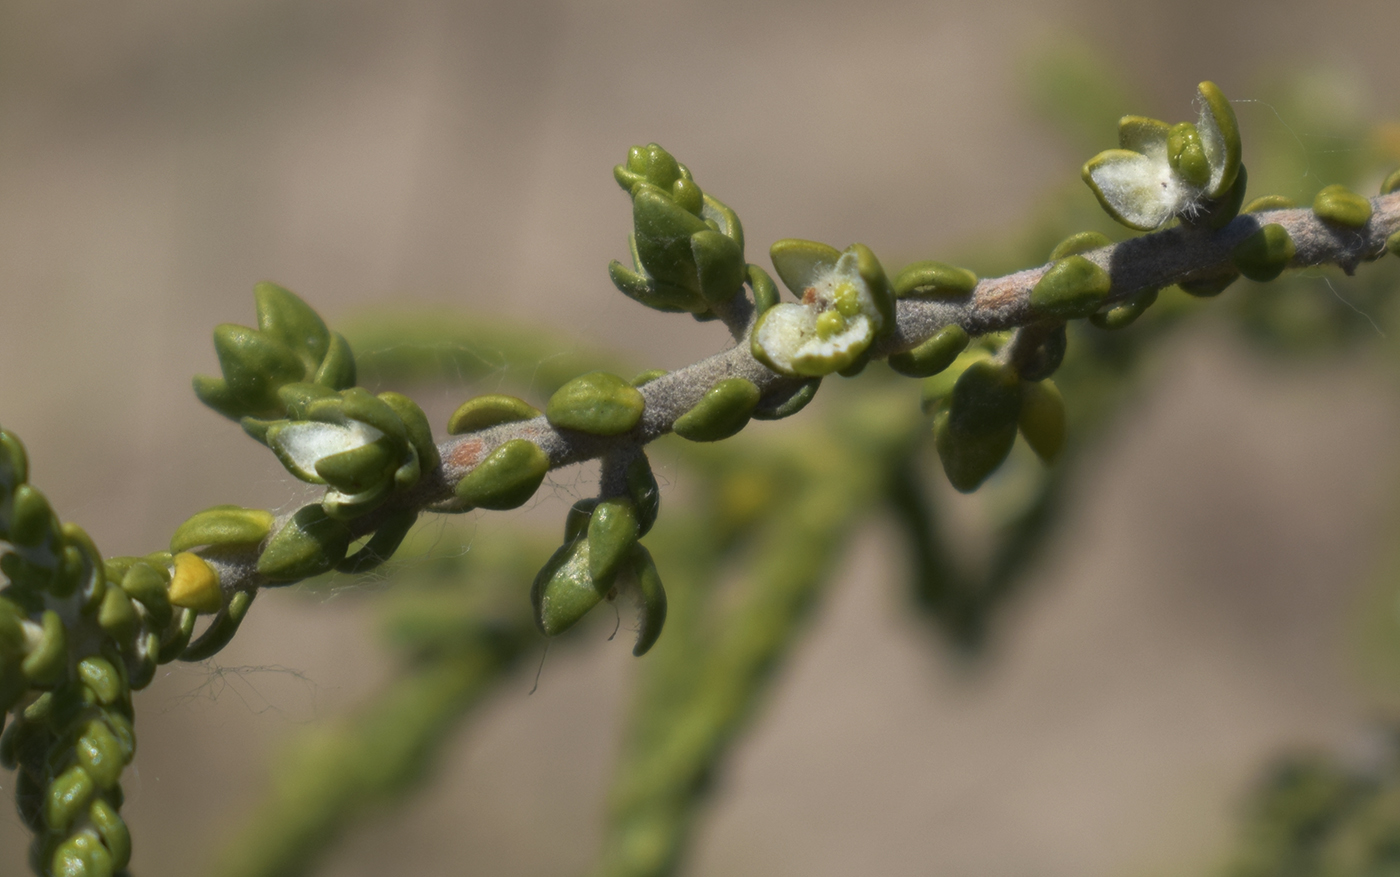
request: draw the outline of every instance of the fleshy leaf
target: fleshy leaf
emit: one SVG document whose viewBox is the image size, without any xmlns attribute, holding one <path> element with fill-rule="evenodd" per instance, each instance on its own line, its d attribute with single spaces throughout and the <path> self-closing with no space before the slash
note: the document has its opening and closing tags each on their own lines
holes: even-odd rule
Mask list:
<svg viewBox="0 0 1400 877">
<path fill-rule="evenodd" d="M 818 278 L 834 269 L 842 254 L 833 247 L 821 243 L 798 239 L 784 239 L 774 243 L 770 249 L 770 257 L 781 280 L 797 298 L 802 298 L 806 289 L 814 285 Z"/>
<path fill-rule="evenodd" d="M 1159 120 L 1141 116 L 1129 115 L 1121 119 L 1119 125 L 1119 143 L 1121 149 L 1137 152 L 1152 157 L 1165 153 L 1167 137 L 1171 126 Z"/>
<path fill-rule="evenodd" d="M 1242 149 L 1237 119 L 1229 102 L 1214 82 L 1206 81 L 1199 84 L 1198 93 L 1203 105 L 1197 127 L 1211 169 L 1205 195 L 1210 198 L 1217 198 L 1225 194 L 1234 183 L 1240 168 Z"/>
<path fill-rule="evenodd" d="M 325 457 L 357 449 L 376 441 L 384 434 L 370 425 L 357 421 L 350 421 L 345 425 L 310 421 L 299 421 L 273 426 L 268 431 L 268 443 L 289 472 L 303 481 L 320 484 L 326 482 L 316 471 L 316 463 Z"/>
<path fill-rule="evenodd" d="M 1121 223 L 1140 230 L 1151 230 L 1164 224 L 1189 202 L 1189 196 L 1163 156 L 1160 160 L 1135 152 L 1120 149 L 1101 152 L 1084 165 L 1082 175 L 1108 213 Z"/>
</svg>

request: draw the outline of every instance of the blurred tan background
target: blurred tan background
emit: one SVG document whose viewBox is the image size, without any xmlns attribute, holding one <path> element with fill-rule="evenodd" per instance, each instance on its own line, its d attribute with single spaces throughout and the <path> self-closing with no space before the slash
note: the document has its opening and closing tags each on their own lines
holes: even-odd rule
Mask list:
<svg viewBox="0 0 1400 877">
<path fill-rule="evenodd" d="M 7 0 L 0 4 L 0 421 L 30 445 L 33 480 L 109 554 L 154 551 L 184 517 L 211 504 L 285 505 L 297 489 L 268 453 L 193 399 L 188 377 L 216 369 L 208 334 L 216 323 L 252 321 L 251 284 L 271 278 L 304 295 L 333 323 L 373 302 L 439 302 L 538 321 L 655 366 L 677 367 L 717 348 L 722 330 L 642 311 L 610 288 L 604 265 L 624 253 L 629 210 L 608 172 L 632 144 L 658 140 L 743 216 L 754 261 L 779 236 L 866 242 L 896 263 L 1019 226 L 1048 188 L 1074 181 L 1083 160 L 1026 107 L 1022 59 L 1049 44 L 1074 38 L 1102 53 L 1159 116 L 1186 117 L 1196 81 L 1211 77 L 1236 99 L 1281 70 L 1327 68 L 1365 119 L 1400 118 L 1400 8 L 1391 0 L 1340 2 L 748 2 L 352 2 Z M 735 762 L 697 839 L 691 875 L 1116 875 L 1200 873 L 1229 841 L 1230 816 L 1265 756 L 1283 746 L 1319 744 L 1366 757 L 1376 740 L 1343 645 L 1358 591 L 1387 527 L 1400 405 L 1367 362 L 1325 371 L 1262 364 L 1216 332 L 1183 338 L 1085 482 L 1066 539 L 1018 605 L 997 659 L 970 678 L 928 647 L 891 580 L 892 536 L 870 532 Z M 265 782 L 264 757 L 288 734 L 370 691 L 383 661 L 360 600 L 273 593 L 260 600 L 238 640 L 210 666 L 173 666 L 138 698 L 140 752 L 127 780 L 138 875 L 200 874 Z M 525 675 L 462 737 L 426 797 L 365 829 L 324 868 L 334 876 L 397 873 L 566 874 L 584 870 L 597 844 L 602 799 L 632 660 L 622 641 L 553 653 L 534 696 Z M 8 801 L 0 809 L 0 875 L 24 874 L 25 834 Z M 1242 127 L 1271 123 L 1267 108 L 1241 106 Z"/>
</svg>

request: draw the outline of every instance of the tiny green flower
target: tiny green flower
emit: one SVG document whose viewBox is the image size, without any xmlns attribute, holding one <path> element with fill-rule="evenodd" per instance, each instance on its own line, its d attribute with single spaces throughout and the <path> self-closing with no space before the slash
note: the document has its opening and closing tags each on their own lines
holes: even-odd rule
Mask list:
<svg viewBox="0 0 1400 877">
<path fill-rule="evenodd" d="M 773 244 L 772 257 L 781 280 L 801 299 L 801 304 L 783 303 L 766 310 L 754 327 L 751 344 L 754 357 L 775 371 L 788 376 L 817 377 L 852 367 L 878 334 L 893 325 L 893 298 L 882 268 L 869 249 L 857 243 L 842 253 L 828 246 L 809 241 L 787 240 Z"/>
<path fill-rule="evenodd" d="M 1206 202 L 1226 195 L 1234 184 L 1240 168 L 1241 148 L 1237 122 L 1230 104 L 1212 82 L 1204 82 L 1197 88 L 1202 105 L 1198 122 L 1171 126 L 1156 120 L 1131 115 L 1120 122 L 1120 148 L 1100 153 L 1083 166 L 1083 177 L 1108 213 L 1117 221 L 1142 231 L 1157 228 L 1176 216 L 1193 216 L 1205 208 Z"/>
</svg>

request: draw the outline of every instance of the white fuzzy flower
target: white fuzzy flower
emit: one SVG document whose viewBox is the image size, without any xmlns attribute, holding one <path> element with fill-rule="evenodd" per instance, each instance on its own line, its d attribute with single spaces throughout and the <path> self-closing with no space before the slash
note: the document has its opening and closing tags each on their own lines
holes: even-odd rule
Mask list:
<svg viewBox="0 0 1400 877">
<path fill-rule="evenodd" d="M 775 243 L 771 251 L 774 265 L 785 284 L 801 299 L 800 303 L 784 303 L 773 306 L 761 316 L 753 331 L 751 347 L 755 357 L 773 370 L 789 376 L 818 377 L 852 366 L 878 334 L 893 323 L 892 297 L 882 269 L 869 249 L 857 244 L 842 252 L 823 244 L 808 241 L 788 240 Z"/>
<path fill-rule="evenodd" d="M 1212 82 L 1202 82 L 1198 88 L 1201 106 L 1198 122 L 1171 126 L 1157 120 L 1128 115 L 1120 123 L 1120 149 L 1108 150 L 1095 156 L 1083 167 L 1083 176 L 1109 214 L 1121 223 L 1140 230 L 1156 229 L 1175 216 L 1189 216 L 1201 209 L 1205 202 L 1224 196 L 1235 182 L 1240 169 L 1240 141 L 1236 119 L 1228 101 Z"/>
</svg>

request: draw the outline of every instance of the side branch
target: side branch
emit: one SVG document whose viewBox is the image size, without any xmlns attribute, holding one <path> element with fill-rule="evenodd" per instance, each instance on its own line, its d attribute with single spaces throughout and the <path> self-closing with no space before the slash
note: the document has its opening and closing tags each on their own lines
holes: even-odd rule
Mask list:
<svg viewBox="0 0 1400 877">
<path fill-rule="evenodd" d="M 766 396 L 795 388 L 802 380 L 779 375 L 753 358 L 747 339 L 752 327 L 751 309 L 743 309 L 749 328 L 741 333 L 734 327 L 737 343 L 722 352 L 658 378 L 640 388 L 646 406 L 636 428 L 618 436 L 601 436 L 555 427 L 543 416 L 448 439 L 438 446 L 443 463 L 411 489 L 349 524 L 356 538 L 373 532 L 392 516 L 409 509 L 448 512 L 466 511 L 453 492 L 458 482 L 493 451 L 511 440 L 525 439 L 539 446 L 547 454 L 551 470 L 639 447 L 671 431 L 677 419 L 693 408 L 717 381 L 737 377 L 750 381 Z M 1385 254 L 1387 238 L 1400 231 L 1400 196 L 1399 192 L 1371 199 L 1374 214 L 1364 228 L 1343 228 L 1323 221 L 1310 209 L 1287 209 L 1240 215 L 1220 230 L 1210 231 L 1182 225 L 1081 254 L 1108 273 L 1112 285 L 1104 305 L 1123 301 L 1135 293 L 1183 282 L 1214 278 L 1233 272 L 1232 249 L 1270 223 L 1284 227 L 1297 248 L 1290 269 L 1332 264 L 1351 274 L 1359 264 Z M 907 298 L 898 301 L 896 326 L 870 349 L 874 359 L 913 349 L 947 326 L 958 325 L 971 336 L 1056 322 L 1033 309 L 1030 294 L 1052 263 L 1004 276 L 980 280 L 970 295 L 942 300 Z M 278 585 L 257 573 L 258 551 L 214 552 L 205 559 L 218 569 L 225 594 Z M 287 523 L 288 515 L 275 522 L 274 533 Z"/>
</svg>

